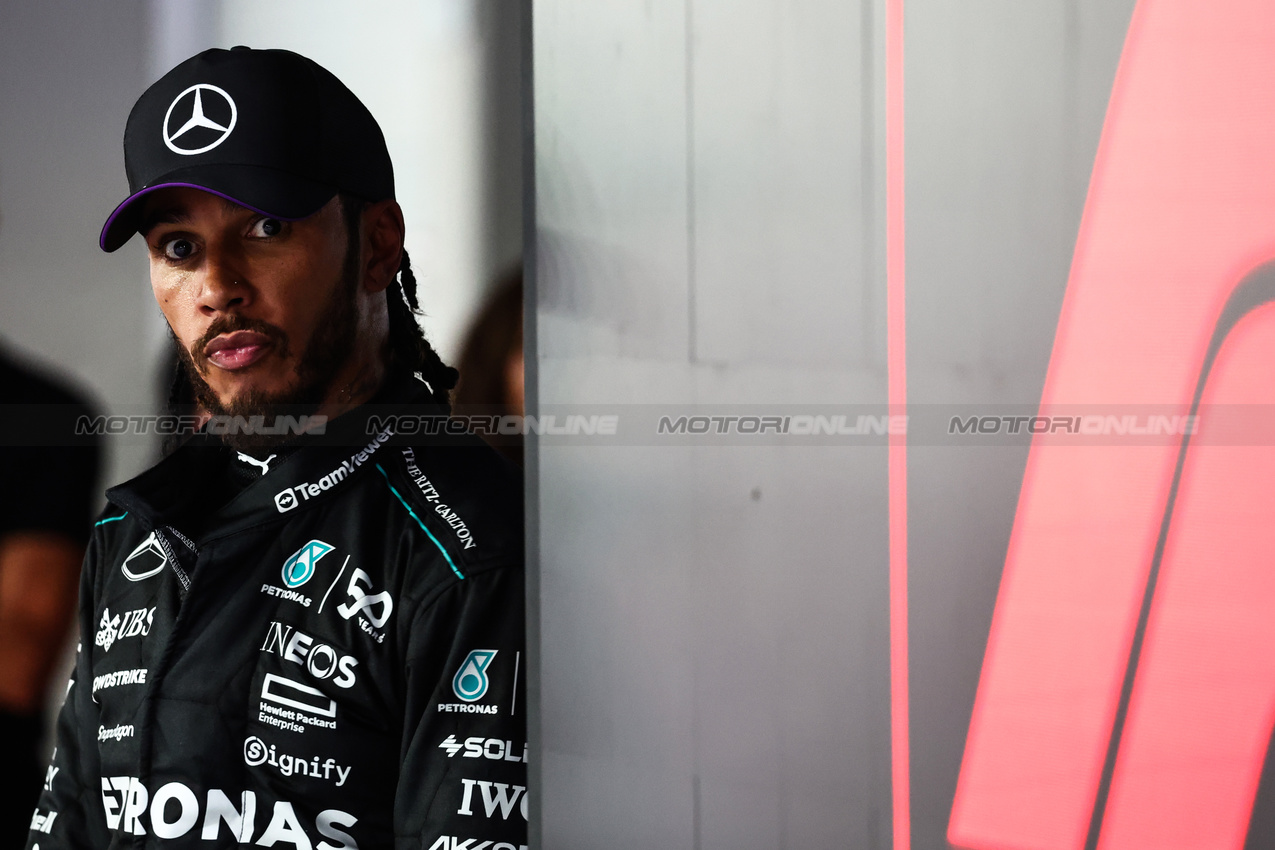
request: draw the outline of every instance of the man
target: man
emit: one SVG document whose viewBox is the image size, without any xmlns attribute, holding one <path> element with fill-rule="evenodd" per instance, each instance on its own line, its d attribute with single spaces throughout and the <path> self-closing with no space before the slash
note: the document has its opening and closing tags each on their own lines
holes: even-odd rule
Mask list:
<svg viewBox="0 0 1275 850">
<path fill-rule="evenodd" d="M 513 469 L 474 437 L 442 441 L 398 436 L 397 421 L 444 413 L 457 373 L 443 364 L 421 335 L 388 152 L 376 122 L 354 95 L 318 64 L 287 51 L 236 49 L 204 51 L 171 71 L 138 99 L 125 130 L 125 156 L 131 194 L 108 219 L 100 244 L 113 251 L 139 230 L 146 240 L 153 288 L 209 424 L 158 466 L 107 493 L 109 502 L 90 543 L 81 583 L 81 648 L 59 724 L 59 744 L 31 827 L 30 847 L 259 845 L 305 848 L 519 848 L 527 840 L 521 485 Z"/>
<path fill-rule="evenodd" d="M 91 522 L 100 452 L 96 437 L 74 437 L 74 421 L 92 413 L 79 394 L 0 345 L 0 499 L 0 757 L 8 776 L 8 793 L 0 803 L 0 848 L 7 850 L 25 845 L 27 821 L 43 780 L 44 708 L 73 617 L 76 582 Z"/>
</svg>

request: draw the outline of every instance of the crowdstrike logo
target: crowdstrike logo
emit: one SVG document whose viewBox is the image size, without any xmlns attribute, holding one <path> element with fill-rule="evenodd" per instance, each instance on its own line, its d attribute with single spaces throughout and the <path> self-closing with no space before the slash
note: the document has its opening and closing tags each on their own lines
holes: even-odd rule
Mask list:
<svg viewBox="0 0 1275 850">
<path fill-rule="evenodd" d="M 487 649 L 477 649 L 470 652 L 455 675 L 452 683 L 454 692 L 458 698 L 467 703 L 476 702 L 486 694 L 490 683 L 485 671 L 498 651 Z"/>
<path fill-rule="evenodd" d="M 333 546 L 322 541 L 316 539 L 308 542 L 286 560 L 282 568 L 282 580 L 285 586 L 294 589 L 304 584 L 313 576 L 317 562 L 324 556 L 334 550 Z"/>
<path fill-rule="evenodd" d="M 131 581 L 140 581 L 160 573 L 168 563 L 166 555 L 163 548 L 156 538 L 156 534 L 152 531 L 126 558 L 122 564 L 121 569 L 125 577 Z"/>
<path fill-rule="evenodd" d="M 95 676 L 92 683 L 92 692 L 95 703 L 98 690 L 126 685 L 146 685 L 148 668 L 134 668 L 99 675 Z"/>
<path fill-rule="evenodd" d="M 191 86 L 178 95 L 169 106 L 164 119 L 162 134 L 166 146 L 175 153 L 182 155 L 197 155 L 211 150 L 223 143 L 233 130 L 237 121 L 237 106 L 227 92 L 214 85 L 204 83 Z"/>
<path fill-rule="evenodd" d="M 275 497 L 276 508 L 281 513 L 292 510 L 303 500 L 309 500 L 339 484 L 366 462 L 392 436 L 392 430 L 386 427 L 368 445 L 325 475 L 312 482 L 300 484 L 278 492 Z"/>
</svg>

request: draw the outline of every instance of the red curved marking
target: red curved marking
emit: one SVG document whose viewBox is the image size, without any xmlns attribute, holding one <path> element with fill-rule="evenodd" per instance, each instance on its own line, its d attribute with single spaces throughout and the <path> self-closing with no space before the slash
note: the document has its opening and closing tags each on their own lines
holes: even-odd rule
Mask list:
<svg viewBox="0 0 1275 850">
<path fill-rule="evenodd" d="M 1187 413 L 1209 337 L 1226 297 L 1246 271 L 1275 252 L 1275 16 L 1270 0 L 1140 0 L 1133 15 L 1097 156 L 1041 405 L 1168 403 Z M 1138 614 L 1176 460 L 1177 445 L 1069 447 L 1036 443 L 1029 456 L 949 826 L 951 843 L 968 848 L 1081 848 L 1086 838 Z"/>
<path fill-rule="evenodd" d="M 1099 848 L 1104 849 L 1152 847 L 1162 850 L 1206 850 L 1243 847 L 1275 713 L 1275 568 L 1275 445 L 1211 445 L 1211 423 L 1227 424 L 1206 414 L 1187 454 L 1111 790 Z M 1266 305 L 1248 316 L 1233 330 L 1211 371 L 1203 405 L 1275 405 L 1275 305 Z"/>
</svg>

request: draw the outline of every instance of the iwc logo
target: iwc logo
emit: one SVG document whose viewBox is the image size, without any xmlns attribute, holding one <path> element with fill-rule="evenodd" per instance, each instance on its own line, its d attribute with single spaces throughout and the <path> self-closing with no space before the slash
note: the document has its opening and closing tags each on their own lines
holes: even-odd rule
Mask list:
<svg viewBox="0 0 1275 850">
<path fill-rule="evenodd" d="M 453 679 L 453 690 L 457 697 L 466 702 L 475 702 L 485 695 L 490 685 L 485 671 L 496 654 L 498 650 L 477 649 L 470 652 Z"/>
<path fill-rule="evenodd" d="M 162 131 L 163 140 L 169 149 L 180 155 L 194 155 L 204 153 L 217 147 L 225 141 L 233 130 L 237 121 L 237 107 L 229 94 L 219 87 L 207 83 L 191 86 L 178 95 L 170 105 L 165 115 Z"/>
<path fill-rule="evenodd" d="M 121 567 L 124 576 L 131 581 L 140 581 L 158 574 L 162 571 L 167 564 L 167 558 L 162 547 L 157 540 L 155 533 L 151 532 L 126 558 Z"/>
</svg>

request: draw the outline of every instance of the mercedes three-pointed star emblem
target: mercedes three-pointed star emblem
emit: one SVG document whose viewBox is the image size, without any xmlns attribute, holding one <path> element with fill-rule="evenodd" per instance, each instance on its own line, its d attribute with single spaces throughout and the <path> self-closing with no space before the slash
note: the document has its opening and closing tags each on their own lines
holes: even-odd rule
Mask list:
<svg viewBox="0 0 1275 850">
<path fill-rule="evenodd" d="M 237 121 L 237 107 L 229 94 L 219 87 L 209 84 L 196 84 L 186 89 L 173 100 L 166 113 L 162 131 L 164 142 L 170 150 L 182 155 L 193 155 L 203 153 L 217 147 L 229 136 Z M 229 110 L 229 121 L 223 125 L 209 118 L 205 110 L 205 97 L 223 101 Z M 182 145 L 182 139 L 198 127 L 218 133 L 213 140 L 198 147 L 187 147 Z M 192 138 L 206 141 L 208 136 L 204 134 L 197 134 Z M 219 108 L 213 114 L 224 115 L 225 109 Z"/>
</svg>

